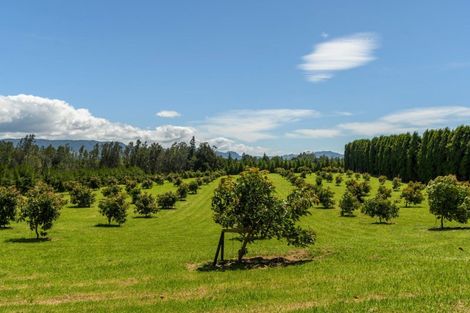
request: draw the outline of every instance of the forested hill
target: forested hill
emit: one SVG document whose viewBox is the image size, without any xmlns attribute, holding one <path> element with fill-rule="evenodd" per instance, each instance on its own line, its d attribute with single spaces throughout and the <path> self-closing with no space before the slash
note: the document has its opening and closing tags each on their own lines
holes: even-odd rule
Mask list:
<svg viewBox="0 0 470 313">
<path fill-rule="evenodd" d="M 460 180 L 470 180 L 470 126 L 460 126 L 453 130 L 447 129 L 427 130 L 421 135 L 414 133 L 375 137 L 371 139 L 362 139 L 346 144 L 344 160 L 345 169 L 362 172 L 367 172 L 374 175 L 384 175 L 390 177 L 400 176 L 404 180 L 418 180 L 426 182 L 431 179 L 440 175 L 455 174 Z"/>
</svg>

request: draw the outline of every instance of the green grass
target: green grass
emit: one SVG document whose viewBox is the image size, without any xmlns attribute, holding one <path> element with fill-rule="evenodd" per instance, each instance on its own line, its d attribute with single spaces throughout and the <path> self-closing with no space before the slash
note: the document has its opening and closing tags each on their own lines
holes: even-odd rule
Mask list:
<svg viewBox="0 0 470 313">
<path fill-rule="evenodd" d="M 470 230 L 432 231 L 427 230 L 438 225 L 425 204 L 409 208 L 401 206 L 399 218 L 389 225 L 374 224 L 375 220 L 357 212 L 357 216 L 352 218 L 339 217 L 339 209 L 311 208 L 312 215 L 302 220 L 303 225 L 313 228 L 317 234 L 317 243 L 308 249 L 314 259 L 304 264 L 273 268 L 200 272 L 194 269 L 199 264 L 210 261 L 213 257 L 221 228 L 213 222 L 210 207 L 211 196 L 216 185 L 217 180 L 199 190 L 198 195 L 189 195 L 186 201 L 178 202 L 175 210 L 161 211 L 153 219 L 137 218 L 130 210 L 128 220 L 123 226 L 108 228 L 94 226 L 107 221 L 98 212 L 96 205 L 89 209 L 65 207 L 49 235 L 52 241 L 30 242 L 18 239 L 35 237 L 25 224 L 13 224 L 11 229 L 0 230 L 0 311 L 25 312 L 106 312 L 113 311 L 146 312 L 467 312 L 470 304 Z M 276 240 L 258 242 L 248 247 L 248 257 L 258 255 L 282 255 L 296 249 Z M 280 197 L 285 197 L 293 187 L 279 175 L 271 175 Z M 240 242 L 226 240 L 226 257 L 235 257 Z M 154 186 L 151 192 L 155 194 L 176 189 L 167 183 L 163 186 Z M 340 187 L 323 182 L 335 191 L 337 202 L 344 190 L 344 181 Z M 377 189 L 378 181 L 372 177 L 373 193 Z M 314 183 L 314 176 L 308 176 L 307 180 Z M 394 191 L 393 195 L 396 199 L 400 193 Z"/>
</svg>

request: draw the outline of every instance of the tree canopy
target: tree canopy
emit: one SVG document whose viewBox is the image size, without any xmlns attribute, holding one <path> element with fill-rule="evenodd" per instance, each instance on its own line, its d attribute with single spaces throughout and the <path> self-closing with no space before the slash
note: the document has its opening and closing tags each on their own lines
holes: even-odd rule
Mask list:
<svg viewBox="0 0 470 313">
<path fill-rule="evenodd" d="M 246 245 L 258 239 L 282 238 L 286 239 L 288 244 L 303 247 L 315 242 L 315 233 L 301 228 L 295 224 L 302 217 L 309 214 L 308 210 L 315 200 L 314 194 L 308 190 L 295 189 L 284 201 L 274 197 L 275 188 L 264 173 L 257 169 L 251 169 L 242 173 L 236 181 L 229 177 L 222 179 L 214 194 L 212 201 L 212 209 L 214 213 L 214 220 L 224 228 L 238 230 L 243 245 L 237 254 L 240 261 L 247 252 Z"/>
</svg>

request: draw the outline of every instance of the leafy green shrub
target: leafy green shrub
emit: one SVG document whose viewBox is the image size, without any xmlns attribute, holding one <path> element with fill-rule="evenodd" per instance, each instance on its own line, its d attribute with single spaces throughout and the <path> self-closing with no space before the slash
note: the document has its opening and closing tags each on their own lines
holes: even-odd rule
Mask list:
<svg viewBox="0 0 470 313">
<path fill-rule="evenodd" d="M 441 229 L 444 229 L 444 220 L 452 221 L 456 221 L 460 223 L 466 223 L 470 217 L 470 188 L 458 182 L 455 176 L 451 175 L 446 176 L 440 176 L 431 181 L 430 182 L 427 187 L 428 199 L 430 212 L 440 219 Z"/>
<path fill-rule="evenodd" d="M 20 200 L 18 191 L 13 187 L 0 187 L 0 227 L 4 227 L 9 225 L 10 221 L 14 221 L 16 217 L 17 206 L 18 206 Z"/>
<path fill-rule="evenodd" d="M 424 199 L 424 195 L 423 197 L 422 191 L 424 187 L 421 183 L 417 182 L 410 181 L 407 185 L 402 191 L 400 197 L 404 199 L 405 201 L 405 207 L 409 207 L 409 204 L 415 204 L 413 205 L 420 204 Z"/>
<path fill-rule="evenodd" d="M 313 201 L 304 190 L 297 189 L 283 201 L 274 196 L 275 188 L 265 174 L 257 169 L 251 169 L 243 173 L 235 182 L 230 177 L 222 179 L 214 194 L 212 201 L 212 207 L 215 222 L 226 228 L 239 230 L 239 235 L 242 245 L 238 253 L 239 262 L 247 252 L 246 245 L 258 239 L 285 238 L 289 244 L 300 247 L 304 247 L 314 243 L 316 235 L 311 231 L 305 230 L 296 225 L 300 218 L 308 214 Z"/>
<path fill-rule="evenodd" d="M 86 186 L 79 183 L 74 184 L 74 185 L 70 191 L 70 202 L 78 207 L 90 207 L 94 201 L 95 200 L 95 196 L 92 189 Z"/>
<path fill-rule="evenodd" d="M 339 206 L 341 210 L 340 213 L 341 216 L 352 216 L 354 215 L 354 211 L 358 209 L 361 205 L 354 195 L 353 195 L 348 191 L 346 191 L 343 195 L 339 203 Z"/>
<path fill-rule="evenodd" d="M 134 204 L 135 204 L 141 195 L 141 191 L 142 192 L 140 188 L 136 187 L 129 191 L 128 193 L 131 197 L 131 203 Z"/>
<path fill-rule="evenodd" d="M 150 194 L 146 193 L 142 193 L 139 197 L 135 203 L 135 213 L 148 217 L 157 212 L 158 210 L 157 204 L 155 198 Z"/>
<path fill-rule="evenodd" d="M 190 182 L 189 181 L 188 187 L 188 191 L 193 194 L 196 194 L 199 188 L 199 187 L 198 183 L 194 180 Z"/>
<path fill-rule="evenodd" d="M 102 191 L 103 196 L 108 197 L 116 195 L 118 195 L 122 190 L 120 186 L 116 184 L 112 184 L 107 187 L 103 188 Z"/>
<path fill-rule="evenodd" d="M 401 185 L 401 179 L 398 177 L 394 177 L 392 181 L 392 186 L 393 190 L 397 191 L 397 189 L 398 191 Z"/>
<path fill-rule="evenodd" d="M 335 184 L 338 186 L 340 186 L 343 180 L 343 179 L 342 175 L 338 174 L 335 178 Z"/>
<path fill-rule="evenodd" d="M 177 191 L 177 192 L 179 200 L 184 200 L 187 196 L 189 189 L 188 184 L 184 183 L 182 183 L 178 186 Z"/>
<path fill-rule="evenodd" d="M 391 198 L 392 192 L 392 190 L 388 188 L 383 185 L 378 186 L 377 197 L 381 197 L 382 199 L 386 199 Z"/>
<path fill-rule="evenodd" d="M 43 183 L 39 183 L 26 194 L 26 199 L 23 205 L 21 206 L 19 220 L 24 221 L 28 224 L 31 230 L 35 232 L 37 240 L 41 236 L 47 236 L 47 231 L 53 226 L 53 222 L 60 216 L 60 211 L 65 202 L 61 196 L 57 195 L 51 187 Z"/>
<path fill-rule="evenodd" d="M 378 180 L 380 184 L 384 184 L 386 182 L 387 178 L 387 177 L 382 175 L 378 177 Z"/>
<path fill-rule="evenodd" d="M 124 193 L 120 192 L 116 194 L 111 194 L 102 199 L 99 204 L 100 213 L 107 218 L 108 224 L 110 224 L 114 220 L 118 225 L 122 225 L 126 221 L 127 215 L 127 210 L 129 205 L 126 201 L 126 197 Z"/>
<path fill-rule="evenodd" d="M 366 181 L 359 182 L 356 180 L 348 180 L 346 183 L 347 189 L 352 195 L 356 197 L 356 198 L 360 203 L 364 203 L 364 198 L 369 194 L 370 190 L 370 184 Z"/>
<path fill-rule="evenodd" d="M 318 195 L 319 200 L 322 205 L 325 209 L 328 209 L 333 208 L 335 203 L 334 198 L 334 193 L 331 189 L 327 187 L 328 188 L 322 188 L 317 195 Z"/>
<path fill-rule="evenodd" d="M 173 209 L 176 202 L 178 198 L 177 194 L 174 192 L 173 192 L 170 191 L 163 194 L 158 195 L 157 200 L 158 207 L 163 210 L 168 209 Z"/>
<path fill-rule="evenodd" d="M 153 181 L 152 180 L 147 178 L 142 181 L 141 186 L 144 189 L 151 189 L 153 185 Z"/>
<path fill-rule="evenodd" d="M 388 199 L 385 199 L 379 196 L 370 199 L 365 201 L 362 207 L 362 212 L 367 215 L 371 217 L 375 217 L 379 219 L 379 223 L 388 222 L 390 219 L 398 217 L 399 207 L 392 202 Z"/>
</svg>

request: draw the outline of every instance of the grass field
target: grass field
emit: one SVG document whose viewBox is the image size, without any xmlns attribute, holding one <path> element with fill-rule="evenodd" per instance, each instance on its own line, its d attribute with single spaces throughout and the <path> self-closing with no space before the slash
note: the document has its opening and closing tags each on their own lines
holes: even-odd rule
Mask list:
<svg viewBox="0 0 470 313">
<path fill-rule="evenodd" d="M 200 188 L 198 195 L 189 195 L 186 201 L 178 202 L 176 210 L 160 211 L 154 219 L 137 218 L 131 211 L 127 223 L 120 227 L 96 227 L 100 223 L 105 223 L 96 206 L 87 209 L 66 207 L 50 233 L 51 241 L 35 242 L 27 240 L 34 237 L 25 224 L 13 224 L 11 229 L 0 230 L 0 311 L 17 312 L 104 312 L 117 311 L 140 312 L 470 312 L 470 230 L 431 231 L 428 229 L 439 225 L 424 203 L 420 206 L 400 209 L 400 217 L 388 225 L 374 224 L 375 220 L 359 213 L 353 218 L 339 217 L 339 209 L 311 208 L 312 215 L 302 220 L 303 224 L 313 228 L 317 234 L 317 243 L 307 249 L 313 260 L 302 264 L 279 267 L 217 271 L 197 271 L 199 265 L 213 258 L 221 228 L 213 222 L 210 206 L 211 197 L 217 181 Z M 248 257 L 259 255 L 272 256 L 299 253 L 298 249 L 275 240 L 256 242 L 249 247 Z M 285 179 L 272 173 L 271 178 L 275 184 L 280 197 L 285 197 L 292 187 Z M 240 242 L 227 240 L 225 253 L 234 258 Z M 175 188 L 167 183 L 163 186 L 154 186 L 151 192 L 156 194 Z M 344 181 L 340 187 L 323 182 L 335 191 L 337 202 L 344 190 Z M 372 177 L 373 194 L 379 183 Z M 309 176 L 306 180 L 313 182 L 315 177 Z M 392 197 L 397 198 L 400 193 L 394 192 Z"/>
</svg>

